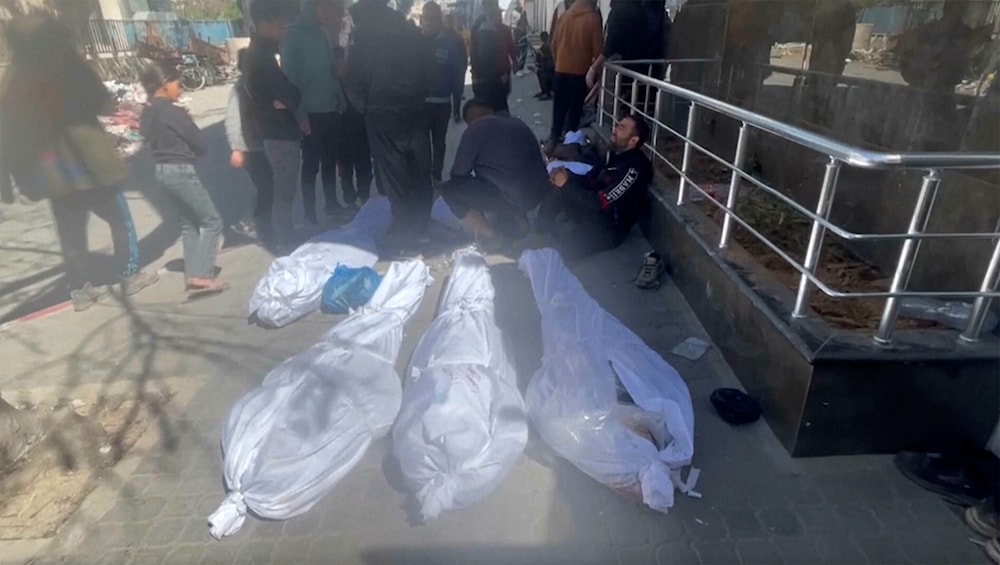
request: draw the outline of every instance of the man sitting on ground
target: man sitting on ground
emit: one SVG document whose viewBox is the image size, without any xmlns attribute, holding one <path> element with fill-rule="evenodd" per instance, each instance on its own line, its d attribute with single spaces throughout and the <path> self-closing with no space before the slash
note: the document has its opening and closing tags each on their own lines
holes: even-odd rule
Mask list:
<svg viewBox="0 0 1000 565">
<path fill-rule="evenodd" d="M 441 186 L 443 200 L 467 230 L 480 238 L 491 239 L 499 235 L 514 239 L 527 228 L 526 212 L 537 207 L 550 189 L 549 179 L 536 137 L 530 128 L 518 118 L 495 114 L 489 101 L 474 98 L 463 107 L 463 117 L 468 126 L 459 144 L 451 173 L 451 178 Z M 492 217 L 492 221 L 486 218 L 487 213 Z"/>
<path fill-rule="evenodd" d="M 605 166 L 584 176 L 576 175 L 563 168 L 552 170 L 551 181 L 554 187 L 539 210 L 538 229 L 553 239 L 556 248 L 567 258 L 578 257 L 612 249 L 621 244 L 638 219 L 646 205 L 647 191 L 653 176 L 652 163 L 642 151 L 651 131 L 645 121 L 635 115 L 622 118 L 612 131 L 611 146 Z"/>
</svg>

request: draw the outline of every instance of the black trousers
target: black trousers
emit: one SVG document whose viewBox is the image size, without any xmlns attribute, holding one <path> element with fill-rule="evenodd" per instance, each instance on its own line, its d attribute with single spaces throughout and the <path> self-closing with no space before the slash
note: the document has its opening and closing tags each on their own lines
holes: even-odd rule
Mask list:
<svg viewBox="0 0 1000 565">
<path fill-rule="evenodd" d="M 371 151 L 363 116 L 352 108 L 343 115 L 340 152 L 338 152 L 341 187 L 345 201 L 349 204 L 357 201 L 366 202 L 370 196 L 370 189 L 373 178 L 372 159 Z"/>
<path fill-rule="evenodd" d="M 553 89 L 553 72 L 549 69 L 539 69 L 537 72 L 538 81 L 541 94 L 551 96 Z"/>
<path fill-rule="evenodd" d="M 428 103 L 427 107 L 430 124 L 430 135 L 432 150 L 432 178 L 436 181 L 441 181 L 442 177 L 446 151 L 446 140 L 451 114 L 451 103 L 446 102 L 442 103 Z"/>
<path fill-rule="evenodd" d="M 120 270 L 116 275 L 124 278 L 138 272 L 138 245 L 134 225 L 124 196 L 115 188 L 101 188 L 84 191 L 79 191 L 63 196 L 51 197 L 50 203 L 63 256 L 68 285 L 71 290 L 79 289 L 87 282 L 98 284 L 113 282 L 115 278 L 91 272 L 87 225 L 91 211 L 107 223 L 111 233 L 115 262 Z"/>
<path fill-rule="evenodd" d="M 485 214 L 492 214 L 494 218 L 494 227 L 501 233 L 507 235 L 516 232 L 517 218 L 524 218 L 526 212 L 519 209 L 507 200 L 502 191 L 495 185 L 485 180 L 472 176 L 452 177 L 441 186 L 441 195 L 447 205 L 454 215 L 460 219 L 464 218 L 471 210 L 476 210 Z"/>
<path fill-rule="evenodd" d="M 583 110 L 584 103 L 588 90 L 585 76 L 560 73 L 555 73 L 553 88 L 553 115 L 551 127 L 551 139 L 558 141 L 566 131 L 574 131 L 578 129 Z"/>
<path fill-rule="evenodd" d="M 478 99 L 486 101 L 490 104 L 494 111 L 498 113 L 503 112 L 509 113 L 508 98 L 510 91 L 510 85 L 509 80 L 506 84 L 498 77 L 494 79 L 482 80 L 474 81 L 473 86 L 474 95 Z"/>
<path fill-rule="evenodd" d="M 624 238 L 608 227 L 604 225 L 591 213 L 578 209 L 567 200 L 563 190 L 552 190 L 542 202 L 537 219 L 537 225 L 542 233 L 548 235 L 553 241 L 553 247 L 567 260 L 575 259 L 613 249 L 619 245 Z"/>
<path fill-rule="evenodd" d="M 390 201 L 393 218 L 393 230 L 420 236 L 425 233 L 429 225 L 433 196 L 431 180 L 431 149 L 430 138 L 426 127 L 411 128 L 398 130 L 383 130 L 369 127 L 368 131 L 378 188 Z"/>
<path fill-rule="evenodd" d="M 464 92 L 460 90 L 453 93 L 452 98 L 452 111 L 454 117 L 462 117 L 462 104 Z"/>
<path fill-rule="evenodd" d="M 304 209 L 307 217 L 315 216 L 316 204 L 316 175 L 321 173 L 326 210 L 330 210 L 338 208 L 336 184 L 337 180 L 337 151 L 340 143 L 339 138 L 342 116 L 335 113 L 322 113 L 320 114 L 309 114 L 311 133 L 303 137 L 301 145 L 302 153 L 301 186 Z"/>
<path fill-rule="evenodd" d="M 245 152 L 245 167 L 256 190 L 255 196 L 253 200 L 253 216 L 260 229 L 267 230 L 271 220 L 271 213 L 273 205 L 274 191 L 274 177 L 271 165 L 264 151 Z"/>
</svg>

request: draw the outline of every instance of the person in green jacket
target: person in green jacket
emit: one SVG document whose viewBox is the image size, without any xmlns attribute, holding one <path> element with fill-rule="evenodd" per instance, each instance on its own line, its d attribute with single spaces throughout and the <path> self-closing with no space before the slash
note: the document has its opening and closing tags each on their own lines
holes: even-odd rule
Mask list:
<svg viewBox="0 0 1000 565">
<path fill-rule="evenodd" d="M 301 91 L 302 101 L 297 111 L 297 117 L 303 125 L 301 184 L 304 209 L 307 221 L 317 224 L 315 187 L 317 174 L 322 174 L 325 211 L 328 216 L 337 216 L 349 212 L 338 202 L 336 189 L 337 169 L 337 151 L 346 101 L 335 73 L 333 51 L 337 44 L 336 38 L 343 16 L 343 0 L 302 0 L 300 14 L 296 22 L 288 27 L 280 48 L 281 66 L 285 76 Z M 354 208 L 357 195 L 344 193 L 344 200 L 348 207 Z"/>
</svg>

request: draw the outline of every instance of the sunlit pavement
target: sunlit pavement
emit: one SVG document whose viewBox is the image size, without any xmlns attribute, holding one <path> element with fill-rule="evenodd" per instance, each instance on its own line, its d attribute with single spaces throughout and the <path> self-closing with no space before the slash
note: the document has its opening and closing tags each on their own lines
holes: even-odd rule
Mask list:
<svg viewBox="0 0 1000 565">
<path fill-rule="evenodd" d="M 61 531 L 54 548 L 34 563 L 598 563 L 986 563 L 953 509 L 898 476 L 887 456 L 790 460 L 764 423 L 734 429 L 717 417 L 707 399 L 714 388 L 738 384 L 715 347 L 696 363 L 668 354 L 688 336 L 706 336 L 676 287 L 668 280 L 655 291 L 638 290 L 631 282 L 648 245 L 637 233 L 618 250 L 590 258 L 573 268 L 591 295 L 675 366 L 688 383 L 695 407 L 695 465 L 702 469 L 699 500 L 680 495 L 669 514 L 658 514 L 623 498 L 560 460 L 534 435 L 520 463 L 495 493 L 470 509 L 451 512 L 428 524 L 416 525 L 387 440 L 377 441 L 356 469 L 309 513 L 284 522 L 249 520 L 239 533 L 220 542 L 210 540 L 206 518 L 224 498 L 219 433 L 230 406 L 281 361 L 311 345 L 337 318 L 318 313 L 274 332 L 246 325 L 247 300 L 272 259 L 263 249 L 249 244 L 221 255 L 219 263 L 234 288 L 220 296 L 190 304 L 181 303 L 181 274 L 166 272 L 161 283 L 138 296 L 128 308 L 111 299 L 84 313 L 63 312 L 12 326 L 0 334 L 0 354 L 9 369 L 0 374 L 0 391 L 25 390 L 42 386 L 58 387 L 68 399 L 81 387 L 92 383 L 135 382 L 137 390 L 161 390 L 179 377 L 199 384 L 192 400 L 182 410 L 163 413 L 146 434 L 154 444 L 147 453 L 138 452 L 137 465 L 112 469 L 86 505 L 95 515 L 78 520 L 81 540 Z M 511 347 L 522 388 L 541 361 L 540 327 L 529 285 L 509 257 L 492 257 L 499 323 Z M 227 168 L 215 104 L 225 104 L 225 91 L 201 93 L 209 101 L 199 111 L 214 149 L 201 168 L 208 187 L 223 201 L 243 194 L 247 180 Z M 400 370 L 431 318 L 448 268 L 440 257 L 427 257 L 436 280 L 409 326 L 398 364 Z M 544 134 L 551 105 L 534 101 L 535 77 L 516 78 L 511 110 Z M 0 560 L 16 555 L 10 542 L 0 542 Z M 179 256 L 171 246 L 152 268 Z M 450 135 L 452 151 L 463 126 L 453 126 Z M 155 229 L 153 218 L 142 229 Z"/>
</svg>

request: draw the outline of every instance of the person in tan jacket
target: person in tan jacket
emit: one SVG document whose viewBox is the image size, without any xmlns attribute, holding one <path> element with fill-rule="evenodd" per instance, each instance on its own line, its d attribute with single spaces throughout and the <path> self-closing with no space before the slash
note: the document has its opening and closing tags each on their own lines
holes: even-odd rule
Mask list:
<svg viewBox="0 0 1000 565">
<path fill-rule="evenodd" d="M 603 36 L 600 16 L 596 12 L 593 0 L 576 0 L 559 19 L 553 39 L 552 49 L 555 61 L 553 117 L 549 145 L 558 144 L 565 131 L 573 131 L 578 128 L 584 104 L 588 91 L 586 76 L 591 64 L 603 51 Z"/>
</svg>

